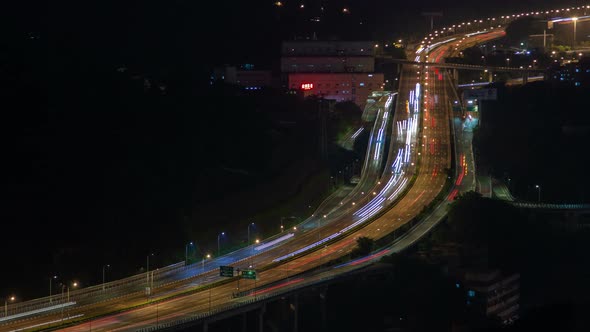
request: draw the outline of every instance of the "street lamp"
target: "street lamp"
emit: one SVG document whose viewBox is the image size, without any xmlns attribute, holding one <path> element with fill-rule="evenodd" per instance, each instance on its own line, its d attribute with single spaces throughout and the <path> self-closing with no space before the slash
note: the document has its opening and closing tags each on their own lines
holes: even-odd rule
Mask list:
<svg viewBox="0 0 590 332">
<path fill-rule="evenodd" d="M 67 294 L 66 301 L 67 299 L 66 303 L 70 301 L 70 286 L 66 284 L 61 283 L 61 297 L 62 303 L 63 305 L 64 289 L 65 289 Z M 66 307 L 62 305 L 61 310 L 61 319 L 63 322 L 64 311 L 64 307 Z M 72 282 L 72 287 L 77 287 L 78 285 L 78 283 L 76 282 Z M 69 307 L 67 312 L 68 314 L 69 317 Z"/>
<path fill-rule="evenodd" d="M 225 232 L 220 232 L 222 233 L 218 234 L 217 238 L 218 250 L 218 258 L 220 255 L 220 237 L 225 235 Z"/>
<path fill-rule="evenodd" d="M 153 255 L 155 254 L 151 253 L 146 256 L 146 280 L 147 286 L 145 287 L 149 287 L 150 286 L 149 279 L 149 260 L 150 256 L 155 256 Z"/>
<path fill-rule="evenodd" d="M 110 268 L 110 265 L 108 264 L 104 265 L 103 264 L 102 271 L 102 289 L 104 292 L 105 288 L 105 274 L 106 268 Z"/>
<path fill-rule="evenodd" d="M 54 279 L 57 279 L 57 276 L 55 275 L 49 278 L 49 302 L 52 303 L 52 284 Z"/>
<path fill-rule="evenodd" d="M 185 245 L 185 265 L 188 265 L 188 246 L 193 246 L 193 242 L 191 240 L 191 242 Z"/>
<path fill-rule="evenodd" d="M 256 225 L 252 222 L 253 223 L 248 224 L 247 231 L 247 245 L 250 245 L 250 228 L 251 226 L 255 226 Z"/>
<path fill-rule="evenodd" d="M 541 192 L 541 187 L 539 185 L 535 185 L 535 188 L 538 189 L 538 201 L 540 204 Z"/>
<path fill-rule="evenodd" d="M 320 240 L 321 236 L 321 229 L 320 231 L 321 225 L 321 218 L 318 218 L 318 241 Z M 326 219 L 327 217 L 327 215 L 323 215 L 323 218 Z"/>
<path fill-rule="evenodd" d="M 510 58 L 506 58 L 507 66 L 508 68 L 509 66 Z"/>
<path fill-rule="evenodd" d="M 204 272 L 204 270 L 205 259 L 210 259 L 211 257 L 211 255 L 209 254 L 205 255 L 207 256 L 203 256 L 202 261 L 202 268 Z"/>
<path fill-rule="evenodd" d="M 7 308 L 8 302 L 14 302 L 16 298 L 14 297 L 16 296 L 11 296 L 7 298 L 5 298 L 5 313 L 4 317 L 7 317 L 8 316 L 8 312 Z"/>
<path fill-rule="evenodd" d="M 572 49 L 575 49 L 576 38 L 576 34 L 577 22 L 578 18 L 577 17 L 573 17 L 575 18 L 572 18 L 573 24 L 573 38 Z"/>
<path fill-rule="evenodd" d="M 68 287 L 67 290 L 67 300 L 69 303 L 70 295 L 70 287 Z M 72 288 L 74 288 L 78 286 L 78 283 L 77 282 L 73 282 L 72 284 Z"/>
</svg>

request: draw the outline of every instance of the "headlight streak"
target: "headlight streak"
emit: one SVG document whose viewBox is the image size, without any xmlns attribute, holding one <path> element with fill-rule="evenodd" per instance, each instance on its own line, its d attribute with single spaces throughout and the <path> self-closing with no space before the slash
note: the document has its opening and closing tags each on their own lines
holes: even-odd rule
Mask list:
<svg viewBox="0 0 590 332">
<path fill-rule="evenodd" d="M 396 122 L 397 135 L 399 143 L 405 144 L 404 148 L 399 148 L 395 159 L 391 166 L 391 170 L 392 174 L 385 185 L 376 196 L 372 198 L 369 202 L 353 213 L 353 217 L 360 218 L 351 224 L 337 232 L 311 244 L 287 254 L 274 259 L 273 262 L 278 262 L 297 255 L 315 247 L 319 246 L 335 238 L 368 220 L 382 209 L 386 200 L 391 200 L 402 192 L 409 180 L 404 177 L 404 167 L 409 167 L 409 163 L 411 155 L 411 145 L 415 137 L 417 131 L 418 115 L 420 108 L 419 95 L 420 97 L 420 84 L 416 84 L 416 91 L 410 91 L 410 96 L 409 100 L 413 107 L 412 115 L 409 119 Z M 385 104 L 385 112 L 379 129 L 376 136 L 374 159 L 379 160 L 383 146 L 384 133 L 386 129 L 389 114 L 388 110 L 393 98 L 390 95 Z M 370 147 L 373 140 L 373 134 L 371 133 L 369 140 Z M 377 118 L 382 110 L 378 109 Z M 390 195 L 388 191 L 395 189 Z M 404 140 L 404 130 L 405 132 L 405 143 Z"/>
<path fill-rule="evenodd" d="M 351 137 L 353 139 L 355 139 L 364 129 L 364 127 L 362 127 L 358 129 Z"/>
</svg>

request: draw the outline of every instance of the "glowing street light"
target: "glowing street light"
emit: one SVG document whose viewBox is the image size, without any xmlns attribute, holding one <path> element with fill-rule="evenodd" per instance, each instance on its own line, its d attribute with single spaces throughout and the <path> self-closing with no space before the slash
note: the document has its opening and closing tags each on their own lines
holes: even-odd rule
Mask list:
<svg viewBox="0 0 590 332">
<path fill-rule="evenodd" d="M 577 17 L 573 17 L 572 19 L 573 23 L 573 38 L 572 49 L 575 49 L 576 41 L 576 32 L 577 22 L 578 18 Z"/>
<path fill-rule="evenodd" d="M 5 298 L 5 313 L 4 317 L 7 317 L 8 315 L 7 306 L 9 301 L 10 302 L 14 302 L 16 300 L 15 296 L 11 296 L 7 298 Z"/>
<path fill-rule="evenodd" d="M 218 234 L 217 238 L 218 250 L 218 258 L 220 255 L 220 237 L 225 236 L 225 232 L 220 232 L 222 233 Z"/>
<path fill-rule="evenodd" d="M 105 272 L 106 268 L 110 268 L 110 265 L 108 264 L 104 265 L 103 264 L 102 271 L 102 289 L 104 292 L 105 288 Z"/>
<path fill-rule="evenodd" d="M 247 245 L 250 245 L 250 228 L 251 226 L 255 226 L 256 225 L 252 222 L 253 223 L 248 224 L 247 229 Z"/>
<path fill-rule="evenodd" d="M 193 246 L 193 242 L 192 241 L 188 243 L 185 246 L 185 265 L 188 265 L 188 248 L 189 246 Z"/>
<path fill-rule="evenodd" d="M 57 276 L 55 275 L 49 278 L 49 302 L 52 303 L 52 288 L 53 280 L 57 279 Z"/>
<path fill-rule="evenodd" d="M 210 259 L 211 257 L 211 255 L 209 254 L 205 255 L 207 256 L 203 256 L 202 261 L 202 268 L 204 272 L 204 267 L 205 261 L 206 259 Z"/>
</svg>

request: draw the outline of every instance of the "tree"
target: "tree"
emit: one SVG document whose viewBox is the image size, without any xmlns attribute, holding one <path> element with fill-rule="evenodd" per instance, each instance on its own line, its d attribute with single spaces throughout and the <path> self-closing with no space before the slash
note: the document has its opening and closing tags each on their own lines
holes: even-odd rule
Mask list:
<svg viewBox="0 0 590 332">
<path fill-rule="evenodd" d="M 358 255 L 362 256 L 367 255 L 373 251 L 375 245 L 375 241 L 371 238 L 367 237 L 361 237 L 357 238 L 357 246 L 356 251 Z"/>
</svg>

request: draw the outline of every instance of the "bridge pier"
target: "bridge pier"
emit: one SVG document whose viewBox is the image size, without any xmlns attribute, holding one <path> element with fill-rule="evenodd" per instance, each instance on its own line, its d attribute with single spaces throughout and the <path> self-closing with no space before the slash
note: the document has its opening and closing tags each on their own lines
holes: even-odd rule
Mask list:
<svg viewBox="0 0 590 332">
<path fill-rule="evenodd" d="M 322 331 L 327 331 L 327 312 L 326 308 L 327 296 L 327 292 L 325 288 L 321 290 L 319 295 L 320 299 L 320 306 L 322 325 Z"/>
<path fill-rule="evenodd" d="M 529 72 L 527 71 L 526 70 L 523 74 L 523 85 L 527 84 L 528 82 Z"/>
<path fill-rule="evenodd" d="M 454 88 L 457 89 L 459 84 L 459 73 L 457 68 L 453 69 L 452 73 Z"/>
<path fill-rule="evenodd" d="M 492 71 L 488 71 L 488 82 L 491 83 L 493 82 L 493 73 Z"/>
<path fill-rule="evenodd" d="M 258 313 L 258 330 L 259 332 L 263 332 L 264 328 L 264 314 L 266 310 L 266 304 L 263 304 L 260 309 Z"/>
<path fill-rule="evenodd" d="M 291 307 L 294 313 L 293 314 L 294 319 L 293 320 L 293 332 L 298 332 L 298 312 L 299 308 L 298 301 L 298 295 L 296 292 L 293 297 L 293 302 L 291 305 Z"/>
</svg>

